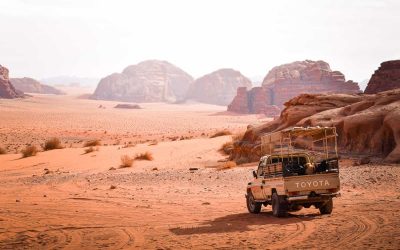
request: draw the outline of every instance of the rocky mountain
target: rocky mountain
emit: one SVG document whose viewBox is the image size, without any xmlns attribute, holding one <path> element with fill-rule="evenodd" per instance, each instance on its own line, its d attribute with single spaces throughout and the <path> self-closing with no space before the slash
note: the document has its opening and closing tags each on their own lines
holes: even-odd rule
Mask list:
<svg viewBox="0 0 400 250">
<path fill-rule="evenodd" d="M 393 89 L 400 88 L 400 60 L 395 60 L 391 61 L 382 62 L 380 66 L 374 73 L 369 81 L 366 90 L 365 88 L 365 93 L 372 94 L 384 91 Z"/>
<path fill-rule="evenodd" d="M 302 93 L 357 93 L 361 92 L 358 84 L 352 81 L 346 81 L 344 75 L 338 71 L 332 71 L 328 63 L 321 61 L 316 61 L 307 60 L 303 61 L 299 61 L 275 67 L 268 72 L 262 83 L 262 87 L 258 87 L 246 92 L 242 89 L 238 89 L 236 96 L 228 107 L 228 111 L 243 113 L 262 113 L 273 116 L 279 115 L 280 110 L 285 102 L 294 97 Z"/>
<path fill-rule="evenodd" d="M 234 144 L 234 150 L 230 158 L 242 161 L 257 161 L 260 156 L 260 136 L 266 133 L 276 132 L 289 127 L 298 126 L 304 127 L 311 126 L 335 126 L 338 134 L 338 145 L 342 151 L 347 152 L 381 156 L 388 162 L 400 163 L 400 117 L 400 89 L 397 89 L 370 95 L 362 94 L 303 94 L 296 97 L 285 103 L 285 108 L 278 119 L 258 126 L 249 126 L 244 136 L 241 140 Z"/>
<path fill-rule="evenodd" d="M 20 97 L 24 96 L 23 95 L 23 93 L 17 91 L 14 87 L 10 81 L 9 76 L 9 70 L 6 68 L 0 65 L 0 98 L 5 98 L 10 99 Z"/>
<path fill-rule="evenodd" d="M 235 95 L 238 87 L 249 88 L 252 86 L 251 81 L 240 73 L 240 72 L 233 69 L 221 69 L 216 71 L 199 78 L 194 81 L 190 88 L 188 93 L 187 98 L 200 102 L 219 105 L 227 105 L 231 102 Z"/>
<path fill-rule="evenodd" d="M 63 92 L 51 86 L 42 84 L 36 80 L 32 78 L 25 77 L 23 78 L 11 78 L 10 80 L 14 87 L 19 90 L 25 92 L 30 93 L 51 94 L 60 95 L 64 94 Z"/>
<path fill-rule="evenodd" d="M 94 93 L 91 97 L 92 99 L 113 100 L 132 102 L 172 102 L 183 101 L 186 97 L 187 92 L 191 83 L 193 82 L 193 78 L 188 74 L 182 70 L 168 62 L 155 60 L 148 60 L 135 65 L 128 66 L 120 73 L 115 73 L 101 79 Z"/>
</svg>

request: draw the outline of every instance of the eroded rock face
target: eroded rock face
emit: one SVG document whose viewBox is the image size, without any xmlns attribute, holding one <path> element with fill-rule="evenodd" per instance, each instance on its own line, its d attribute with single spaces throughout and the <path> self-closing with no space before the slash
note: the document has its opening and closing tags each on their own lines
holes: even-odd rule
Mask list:
<svg viewBox="0 0 400 250">
<path fill-rule="evenodd" d="M 269 71 L 262 84 L 262 88 L 253 88 L 248 94 L 247 100 L 249 109 L 244 111 L 243 107 L 244 103 L 240 103 L 240 99 L 245 102 L 243 96 L 238 98 L 239 100 L 234 100 L 228 108 L 228 111 L 243 113 L 255 113 L 276 114 L 277 108 L 282 108 L 285 102 L 298 95 L 304 93 L 359 93 L 360 91 L 358 84 L 351 81 L 345 81 L 344 75 L 340 72 L 331 70 L 329 64 L 323 61 L 315 61 L 307 60 L 305 61 L 299 61 L 275 67 Z"/>
<path fill-rule="evenodd" d="M 12 84 L 9 79 L 9 70 L 6 68 L 0 65 L 0 98 L 12 99 L 13 98 L 22 97 L 23 94 L 17 91 L 16 90 Z"/>
<path fill-rule="evenodd" d="M 278 119 L 255 127 L 249 127 L 241 141 L 235 144 L 233 154 L 230 156 L 234 159 L 242 158 L 251 161 L 255 161 L 259 160 L 260 154 L 260 136 L 265 133 L 276 132 L 289 127 L 298 126 L 306 127 L 309 126 L 335 126 L 339 135 L 338 140 L 338 144 L 341 150 L 352 153 L 362 153 L 383 156 L 387 162 L 391 162 L 400 163 L 400 89 L 398 89 L 371 95 L 327 94 L 303 94 L 296 97 L 285 103 L 285 108 Z"/>
<path fill-rule="evenodd" d="M 11 78 L 10 80 L 14 87 L 18 90 L 29 93 L 51 94 L 60 95 L 65 94 L 65 93 L 51 86 L 42 84 L 36 80 L 31 78 L 25 77 L 23 78 Z"/>
<path fill-rule="evenodd" d="M 139 63 L 136 65 L 131 65 L 124 69 L 122 73 L 115 73 L 101 79 L 94 93 L 91 98 L 95 99 L 110 100 L 115 100 L 133 102 L 172 102 L 181 101 L 185 99 L 189 86 L 193 82 L 193 78 L 187 73 L 166 61 L 150 60 Z"/>
<path fill-rule="evenodd" d="M 200 102 L 219 105 L 227 105 L 231 103 L 239 87 L 251 88 L 251 81 L 240 73 L 241 72 L 231 69 L 221 69 L 216 71 L 199 78 L 191 85 L 188 95 L 188 99 L 192 99 Z"/>
<path fill-rule="evenodd" d="M 400 88 L 400 60 L 395 60 L 391 61 L 382 62 L 381 65 L 375 72 L 372 76 L 365 90 L 365 93 L 370 94 L 374 94 L 380 92 L 398 88 Z"/>
</svg>

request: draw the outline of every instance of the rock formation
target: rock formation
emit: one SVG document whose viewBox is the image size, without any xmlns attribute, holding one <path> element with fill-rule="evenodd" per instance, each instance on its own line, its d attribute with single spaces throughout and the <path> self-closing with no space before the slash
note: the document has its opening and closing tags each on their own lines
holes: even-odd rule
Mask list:
<svg viewBox="0 0 400 250">
<path fill-rule="evenodd" d="M 189 87 L 193 80 L 191 76 L 182 70 L 171 64 L 165 61 L 149 60 L 140 63 L 136 65 L 131 65 L 124 69 L 122 73 L 115 73 L 101 79 L 91 99 L 113 100 L 135 102 L 172 102 L 181 101 L 185 99 Z"/>
<path fill-rule="evenodd" d="M 232 159 L 245 159 L 251 161 L 256 161 L 260 156 L 260 136 L 265 133 L 276 132 L 289 127 L 298 126 L 306 127 L 309 126 L 335 126 L 339 135 L 338 140 L 338 144 L 341 150 L 345 152 L 378 155 L 384 157 L 386 162 L 393 162 L 400 163 L 400 88 L 395 90 L 387 91 L 372 95 L 328 94 L 303 94 L 296 97 L 285 103 L 285 108 L 278 119 L 262 125 L 253 127 L 249 126 L 243 138 L 234 144 Z"/>
<path fill-rule="evenodd" d="M 11 78 L 10 80 L 14 87 L 18 90 L 29 93 L 51 94 L 60 95 L 64 94 L 63 92 L 51 86 L 42 84 L 36 80 L 31 78 L 25 77 L 23 78 Z"/>
<path fill-rule="evenodd" d="M 393 89 L 400 88 L 400 60 L 395 60 L 391 61 L 382 62 L 381 65 L 375 72 L 372 76 L 364 92 L 368 94 L 373 94 L 384 91 Z"/>
<path fill-rule="evenodd" d="M 240 73 L 241 72 L 231 69 L 221 69 L 194 80 L 196 81 L 191 85 L 188 94 L 188 99 L 190 99 L 205 103 L 227 106 L 233 99 L 236 93 L 238 87 L 242 87 L 247 88 L 251 88 L 251 81 Z"/>
<path fill-rule="evenodd" d="M 114 106 L 114 108 L 123 109 L 141 109 L 141 107 L 139 105 L 135 104 L 116 104 L 118 105 Z"/>
<path fill-rule="evenodd" d="M 21 97 L 24 95 L 23 94 L 17 91 L 12 84 L 9 79 L 9 70 L 6 68 L 0 65 L 0 98 L 12 99 L 13 98 Z"/>
<path fill-rule="evenodd" d="M 247 93 L 247 98 L 242 89 L 238 94 L 233 101 L 228 107 L 228 111 L 243 113 L 263 113 L 274 116 L 279 114 L 279 109 L 282 108 L 284 103 L 290 99 L 302 93 L 359 93 L 360 91 L 358 84 L 351 81 L 345 81 L 344 75 L 340 72 L 331 70 L 329 64 L 323 61 L 315 61 L 308 60 L 304 61 L 299 61 L 275 67 L 269 71 L 267 75 L 264 79 L 261 87 L 254 88 Z M 248 109 L 242 108 L 247 105 Z M 246 102 L 249 104 L 244 104 Z"/>
</svg>

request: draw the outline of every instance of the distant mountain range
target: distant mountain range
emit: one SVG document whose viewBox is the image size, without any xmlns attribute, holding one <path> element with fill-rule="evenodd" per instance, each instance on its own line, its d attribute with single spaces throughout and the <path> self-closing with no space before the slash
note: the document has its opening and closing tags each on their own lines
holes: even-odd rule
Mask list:
<svg viewBox="0 0 400 250">
<path fill-rule="evenodd" d="M 81 77 L 75 76 L 53 76 L 55 77 L 50 77 L 41 79 L 40 82 L 50 85 L 54 86 L 71 87 L 93 87 L 97 86 L 97 85 L 100 80 L 100 78 Z"/>
</svg>

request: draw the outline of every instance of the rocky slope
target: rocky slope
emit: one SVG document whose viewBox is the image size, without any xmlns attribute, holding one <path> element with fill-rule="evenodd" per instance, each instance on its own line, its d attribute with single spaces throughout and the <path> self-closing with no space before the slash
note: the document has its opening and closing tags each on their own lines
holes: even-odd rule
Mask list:
<svg viewBox="0 0 400 250">
<path fill-rule="evenodd" d="M 238 71 L 231 69 L 221 69 L 216 71 L 199 78 L 192 84 L 188 93 L 188 99 L 190 99 L 205 103 L 220 105 L 227 105 L 231 102 L 235 95 L 238 87 L 251 88 L 252 85 L 250 80 L 244 76 Z"/>
<path fill-rule="evenodd" d="M 395 60 L 391 61 L 382 62 L 381 65 L 375 72 L 372 76 L 364 92 L 368 94 L 373 94 L 384 91 L 393 89 L 400 88 L 400 60 Z"/>
<path fill-rule="evenodd" d="M 335 126 L 339 135 L 338 144 L 341 150 L 345 152 L 376 155 L 381 156 L 388 162 L 393 162 L 400 163 L 400 89 L 397 89 L 372 95 L 328 94 L 303 94 L 296 97 L 285 103 L 285 108 L 282 112 L 279 118 L 271 122 L 258 126 L 249 126 L 243 138 L 239 141 L 235 143 L 234 150 L 230 157 L 237 160 L 241 158 L 250 161 L 258 160 L 260 156 L 260 136 L 265 133 L 275 132 L 293 126 Z"/>
<path fill-rule="evenodd" d="M 185 99 L 189 87 L 193 80 L 191 76 L 182 70 L 166 61 L 151 60 L 140 63 L 136 65 L 131 65 L 124 69 L 122 73 L 115 73 L 101 79 L 94 93 L 91 98 L 95 99 L 124 101 L 133 102 L 172 102 L 181 101 Z"/>
<path fill-rule="evenodd" d="M 23 94 L 17 91 L 14 87 L 10 81 L 9 76 L 9 70 L 6 68 L 0 65 L 0 98 L 5 98 L 9 99 L 14 98 L 21 97 Z"/>
<path fill-rule="evenodd" d="M 64 94 L 63 92 L 51 86 L 42 84 L 36 80 L 31 78 L 25 77 L 23 78 L 11 78 L 10 80 L 14 87 L 18 90 L 29 93 L 51 94 L 60 95 Z"/>
<path fill-rule="evenodd" d="M 316 61 L 306 60 L 304 61 L 299 61 L 275 67 L 269 71 L 264 79 L 261 87 L 254 88 L 246 93 L 242 90 L 238 90 L 238 94 L 229 106 L 228 111 L 243 113 L 264 113 L 268 115 L 278 115 L 280 110 L 277 108 L 282 108 L 284 103 L 290 99 L 302 93 L 359 93 L 360 89 L 357 83 L 345 80 L 345 76 L 340 71 L 332 71 L 328 63 L 321 61 Z"/>
</svg>

